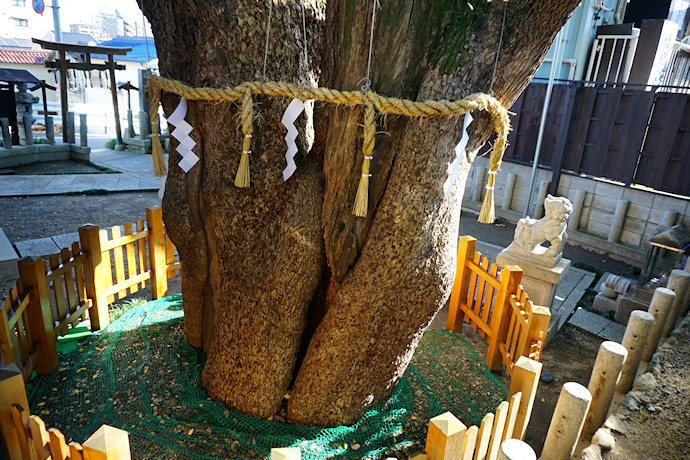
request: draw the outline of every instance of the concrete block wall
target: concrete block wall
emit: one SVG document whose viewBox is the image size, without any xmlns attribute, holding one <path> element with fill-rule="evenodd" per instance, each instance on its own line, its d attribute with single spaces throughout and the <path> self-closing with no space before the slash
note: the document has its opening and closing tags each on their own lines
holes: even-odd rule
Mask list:
<svg viewBox="0 0 690 460">
<path fill-rule="evenodd" d="M 620 184 L 603 179 L 562 174 L 558 188 L 558 195 L 566 197 L 574 203 L 577 190 L 587 191 L 577 228 L 580 235 L 573 235 L 571 230 L 571 241 L 581 243 L 586 246 L 600 246 L 599 249 L 614 253 L 618 250 L 631 264 L 642 257 L 637 263 L 643 263 L 643 254 L 647 251 L 647 240 L 655 234 L 656 228 L 661 224 L 682 224 L 690 230 L 690 197 L 683 197 L 649 190 L 639 187 L 626 187 Z M 502 211 L 496 214 L 512 221 L 517 221 L 523 214 L 531 172 L 531 166 L 504 162 L 496 178 L 495 199 L 497 208 L 503 208 L 505 189 L 509 174 L 515 174 L 515 187 L 509 212 Z M 466 187 L 463 205 L 474 210 L 478 204 L 472 200 L 482 168 L 488 169 L 488 158 L 476 158 L 472 166 Z M 625 200 L 629 202 L 625 211 L 621 230 L 616 241 L 610 241 L 610 234 L 619 200 Z M 534 185 L 532 204 L 528 214 L 534 217 L 537 213 L 537 201 L 540 181 L 551 181 L 552 171 L 538 169 Z"/>
</svg>

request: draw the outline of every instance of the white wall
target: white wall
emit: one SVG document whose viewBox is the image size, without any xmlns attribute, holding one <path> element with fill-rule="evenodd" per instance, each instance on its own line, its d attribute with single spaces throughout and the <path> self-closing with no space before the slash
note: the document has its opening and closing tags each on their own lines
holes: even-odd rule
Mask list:
<svg viewBox="0 0 690 460">
<path fill-rule="evenodd" d="M 577 190 L 583 190 L 587 192 L 578 230 L 604 239 L 608 237 L 616 207 L 619 199 L 624 199 L 630 201 L 619 242 L 634 249 L 646 251 L 648 239 L 655 234 L 657 226 L 662 223 L 664 215 L 667 210 L 679 212 L 676 224 L 681 224 L 690 229 L 690 197 L 680 196 L 635 186 L 631 187 L 603 179 L 572 175 L 563 173 L 559 181 L 558 194 L 574 201 Z M 511 209 L 515 214 L 509 217 L 516 221 L 521 217 L 524 209 L 531 172 L 531 167 L 512 163 L 504 162 L 496 177 L 495 200 L 497 208 L 503 207 L 503 200 L 507 177 L 509 173 L 517 174 Z M 470 205 L 477 183 L 478 172 L 480 167 L 488 168 L 488 158 L 481 157 L 476 159 L 471 169 L 466 185 L 464 204 Z M 538 194 L 539 184 L 542 180 L 551 180 L 552 172 L 548 170 L 538 169 L 532 200 L 533 204 L 528 215 L 535 215 L 536 199 Z"/>
</svg>

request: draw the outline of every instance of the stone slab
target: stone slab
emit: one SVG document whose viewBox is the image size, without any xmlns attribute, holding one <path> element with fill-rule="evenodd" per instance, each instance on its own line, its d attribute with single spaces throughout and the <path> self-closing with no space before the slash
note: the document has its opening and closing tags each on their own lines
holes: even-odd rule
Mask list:
<svg viewBox="0 0 690 460">
<path fill-rule="evenodd" d="M 18 257 L 17 253 L 4 232 L 0 227 L 0 278 L 18 276 L 18 269 L 17 265 Z"/>
<path fill-rule="evenodd" d="M 609 298 L 600 293 L 595 296 L 593 303 L 593 310 L 599 313 L 604 313 L 608 311 L 616 311 L 618 308 L 618 300 Z"/>
<path fill-rule="evenodd" d="M 598 336 L 612 321 L 606 319 L 601 316 L 586 310 L 582 308 L 578 308 L 577 310 L 567 323 L 571 325 L 591 334 Z"/>
<path fill-rule="evenodd" d="M 60 248 L 71 248 L 72 243 L 79 241 L 79 236 L 77 231 L 73 233 L 53 236 L 52 238 L 56 245 Z"/>
<path fill-rule="evenodd" d="M 627 295 L 621 297 L 614 318 L 614 320 L 618 323 L 627 325 L 630 315 L 632 311 L 637 310 L 648 311 L 649 303 L 643 302 L 632 297 Z"/>
<path fill-rule="evenodd" d="M 22 241 L 15 243 L 15 246 L 19 252 L 21 257 L 32 256 L 37 256 L 39 257 L 58 253 L 60 249 L 50 237 L 43 238 L 32 240 Z"/>
<path fill-rule="evenodd" d="M 568 268 L 571 262 L 569 259 L 562 258 L 555 267 L 549 267 L 525 260 L 514 257 L 510 253 L 506 247 L 497 257 L 497 265 L 502 267 L 508 265 L 519 265 L 523 270 L 523 276 L 525 276 L 553 284 L 557 284 L 561 276 Z"/>
<path fill-rule="evenodd" d="M 611 321 L 609 323 L 598 335 L 601 338 L 619 343 L 621 343 L 627 326 Z"/>
</svg>

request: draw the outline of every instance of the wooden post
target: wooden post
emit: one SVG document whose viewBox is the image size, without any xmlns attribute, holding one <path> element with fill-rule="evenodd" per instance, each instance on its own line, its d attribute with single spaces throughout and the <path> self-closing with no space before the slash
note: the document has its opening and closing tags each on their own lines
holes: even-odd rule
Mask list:
<svg viewBox="0 0 690 460">
<path fill-rule="evenodd" d="M 497 458 L 500 446 L 503 440 L 503 436 L 509 409 L 509 403 L 503 400 L 499 405 L 496 411 L 491 437 L 490 447 L 488 453 L 488 459 L 493 459 Z"/>
<path fill-rule="evenodd" d="M 430 419 L 425 449 L 428 460 L 449 460 L 459 458 L 462 453 L 466 430 L 466 426 L 461 422 L 450 412 L 447 412 Z"/>
<path fill-rule="evenodd" d="M 522 440 L 529 422 L 534 401 L 542 368 L 541 363 L 523 356 L 518 358 L 514 368 L 509 393 L 509 400 L 517 391 L 522 393 L 519 408 L 512 437 L 518 439 Z"/>
<path fill-rule="evenodd" d="M 60 80 L 60 89 L 62 128 L 63 142 L 68 143 L 68 133 L 66 128 L 68 107 L 68 99 L 67 76 L 67 69 L 66 54 L 65 50 L 59 50 Z"/>
<path fill-rule="evenodd" d="M 92 436 L 83 443 L 84 457 L 90 460 L 131 460 L 128 432 L 108 425 L 102 425 Z"/>
<path fill-rule="evenodd" d="M 39 374 L 50 374 L 58 365 L 58 359 L 56 346 L 57 341 L 54 329 L 54 324 L 50 298 L 49 286 L 45 278 L 45 264 L 42 258 L 30 256 L 22 258 L 18 262 L 20 277 L 26 287 L 31 288 L 30 302 L 27 307 L 29 323 L 32 339 L 40 343 L 40 349 L 37 355 L 37 364 L 36 369 Z"/>
<path fill-rule="evenodd" d="M 545 344 L 547 331 L 551 315 L 549 308 L 545 306 L 537 306 L 531 305 L 527 325 L 526 333 L 522 336 L 521 341 L 517 348 L 517 352 L 516 357 L 524 356 L 529 357 L 532 344 L 541 341 L 542 345 Z M 535 360 L 539 360 L 540 356 L 535 356 Z M 527 303 L 531 304 L 531 301 Z"/>
<path fill-rule="evenodd" d="M 118 145 L 123 145 L 123 141 L 122 137 L 117 96 L 117 83 L 115 79 L 115 67 L 114 58 L 113 54 L 108 54 L 108 58 L 107 65 L 108 63 L 110 81 L 111 93 L 114 111 L 115 118 L 116 132 L 117 141 Z"/>
<path fill-rule="evenodd" d="M 515 294 L 523 276 L 523 272 L 521 268 L 517 266 L 505 266 L 500 273 L 500 285 L 494 305 L 491 322 L 491 334 L 488 340 L 488 348 L 486 358 L 486 365 L 492 371 L 500 371 L 502 368 L 502 359 L 499 347 L 499 343 L 505 340 L 510 324 L 510 319 L 514 313 L 510 304 L 510 298 L 512 294 Z"/>
<path fill-rule="evenodd" d="M 299 447 L 290 447 L 286 448 L 271 448 L 270 460 L 301 460 L 301 452 Z"/>
<path fill-rule="evenodd" d="M 151 209 L 146 208 L 147 224 L 149 232 L 149 257 L 150 263 L 152 296 L 153 300 L 163 298 L 167 293 L 167 276 L 165 247 L 164 245 L 165 239 L 162 216 L 162 210 L 159 206 Z"/>
<path fill-rule="evenodd" d="M 99 227 L 92 224 L 86 224 L 78 228 L 81 247 L 85 255 L 84 264 L 84 274 L 87 297 L 92 300 L 92 306 L 89 310 L 92 330 L 96 330 L 106 327 L 109 323 L 109 317 L 107 299 L 105 294 L 107 286 L 104 279 L 105 270 L 101 250 L 99 231 Z M 110 267 L 107 267 L 109 273 Z"/>
<path fill-rule="evenodd" d="M 499 453 L 498 452 L 497 460 L 537 460 L 536 454 L 532 448 L 528 444 L 523 441 L 515 439 L 505 440 L 501 445 Z"/>
<path fill-rule="evenodd" d="M 554 149 L 554 154 L 551 168 L 553 172 L 548 194 L 549 193 L 555 196 L 558 194 L 558 186 L 560 181 L 561 171 L 566 159 L 566 143 L 568 139 L 571 123 L 573 113 L 578 92 L 575 87 L 575 85 L 572 81 L 567 87 L 564 99 L 565 102 L 557 137 L 556 143 Z"/>
<path fill-rule="evenodd" d="M 467 261 L 472 259 L 474 255 L 477 239 L 471 236 L 464 236 L 459 239 L 458 246 L 456 274 L 451 296 L 448 315 L 446 329 L 452 332 L 461 333 L 464 320 L 464 313 L 459 309 L 459 304 L 467 295 L 471 271 L 466 264 Z"/>
<path fill-rule="evenodd" d="M 15 363 L 0 368 L 0 434 L 2 437 L 2 448 L 6 459 L 19 459 L 23 458 L 22 450 L 14 425 L 12 415 L 12 404 L 19 404 L 25 408 L 29 407 L 22 373 Z"/>
</svg>

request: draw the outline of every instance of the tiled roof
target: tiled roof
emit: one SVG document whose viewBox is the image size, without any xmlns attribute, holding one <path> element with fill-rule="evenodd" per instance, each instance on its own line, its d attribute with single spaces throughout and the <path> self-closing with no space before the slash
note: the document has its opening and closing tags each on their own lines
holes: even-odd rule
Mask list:
<svg viewBox="0 0 690 460">
<path fill-rule="evenodd" d="M 45 59 L 51 52 L 47 50 L 22 50 L 6 48 L 0 48 L 0 63 L 32 64 L 42 65 L 44 63 Z"/>
<path fill-rule="evenodd" d="M 130 36 L 119 36 L 112 39 L 101 42 L 99 46 L 112 47 L 130 47 L 133 49 L 125 55 L 115 55 L 114 60 L 119 61 L 138 62 L 145 63 L 157 59 L 157 53 L 154 41 L 152 37 Z M 108 56 L 101 54 L 93 54 L 92 58 L 106 59 Z"/>
</svg>

